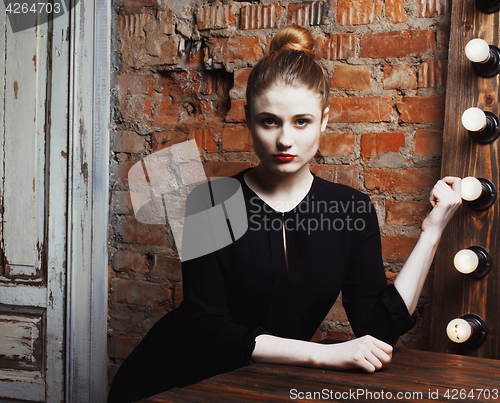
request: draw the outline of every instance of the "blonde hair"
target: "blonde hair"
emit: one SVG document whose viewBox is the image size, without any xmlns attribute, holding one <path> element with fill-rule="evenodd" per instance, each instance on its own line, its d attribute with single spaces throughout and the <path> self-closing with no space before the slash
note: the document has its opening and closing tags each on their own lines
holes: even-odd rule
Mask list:
<svg viewBox="0 0 500 403">
<path fill-rule="evenodd" d="M 273 85 L 278 84 L 283 84 L 295 87 L 303 86 L 318 93 L 321 97 L 322 112 L 326 108 L 330 86 L 327 72 L 314 60 L 314 40 L 309 30 L 294 24 L 280 29 L 272 40 L 269 51 L 255 66 L 249 76 L 246 93 L 247 105 L 251 104 L 256 98 Z"/>
</svg>

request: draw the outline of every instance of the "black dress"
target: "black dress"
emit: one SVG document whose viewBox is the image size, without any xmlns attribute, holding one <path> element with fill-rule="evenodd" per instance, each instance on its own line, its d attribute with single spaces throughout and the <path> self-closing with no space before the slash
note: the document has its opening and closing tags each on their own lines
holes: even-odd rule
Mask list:
<svg viewBox="0 0 500 403">
<path fill-rule="evenodd" d="M 342 301 L 352 328 L 357 337 L 369 334 L 394 346 L 398 337 L 415 325 L 415 317 L 409 314 L 404 302 L 394 286 L 387 284 L 382 261 L 380 233 L 375 210 L 368 196 L 347 186 L 332 183 L 315 176 L 308 194 L 293 210 L 283 214 L 272 209 L 248 187 L 243 179 L 244 171 L 234 176 L 240 181 L 247 209 L 248 229 L 240 239 L 221 250 L 182 263 L 184 298 L 182 305 L 162 318 L 150 331 L 121 367 L 114 379 L 108 402 L 131 402 L 176 387 L 181 387 L 252 363 L 250 359 L 257 335 L 264 334 L 309 341 L 342 290 Z M 285 259 L 282 224 L 285 226 L 288 261 L 288 267 Z"/>
</svg>

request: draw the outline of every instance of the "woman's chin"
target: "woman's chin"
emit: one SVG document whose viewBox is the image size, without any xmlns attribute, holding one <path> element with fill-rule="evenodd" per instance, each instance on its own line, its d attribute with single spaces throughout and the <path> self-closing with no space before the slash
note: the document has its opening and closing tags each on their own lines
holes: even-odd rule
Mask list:
<svg viewBox="0 0 500 403">
<path fill-rule="evenodd" d="M 265 169 L 272 172 L 272 173 L 280 175 L 285 176 L 293 175 L 301 172 L 304 170 L 308 170 L 308 165 L 303 165 L 298 163 L 294 161 L 290 162 L 274 162 L 265 164 Z"/>
</svg>

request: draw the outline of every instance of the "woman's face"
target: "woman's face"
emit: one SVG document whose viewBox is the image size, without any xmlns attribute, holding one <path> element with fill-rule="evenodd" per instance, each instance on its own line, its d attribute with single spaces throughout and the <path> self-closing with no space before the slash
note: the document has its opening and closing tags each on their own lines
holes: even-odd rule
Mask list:
<svg viewBox="0 0 500 403">
<path fill-rule="evenodd" d="M 247 122 L 252 134 L 254 149 L 262 164 L 274 173 L 283 174 L 293 174 L 303 169 L 307 169 L 309 161 L 313 158 L 318 148 L 320 133 L 325 130 L 328 119 L 328 107 L 322 115 L 321 95 L 305 87 L 293 87 L 282 84 L 275 84 L 255 99 L 253 103 L 246 110 Z"/>
</svg>

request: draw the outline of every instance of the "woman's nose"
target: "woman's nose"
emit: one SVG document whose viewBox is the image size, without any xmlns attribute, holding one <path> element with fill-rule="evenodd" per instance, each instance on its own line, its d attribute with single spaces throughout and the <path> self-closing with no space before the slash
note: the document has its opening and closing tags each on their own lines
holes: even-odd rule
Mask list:
<svg viewBox="0 0 500 403">
<path fill-rule="evenodd" d="M 283 125 L 277 138 L 277 144 L 278 148 L 283 149 L 287 149 L 291 147 L 293 145 L 292 128 L 288 127 L 287 125 Z"/>
</svg>

